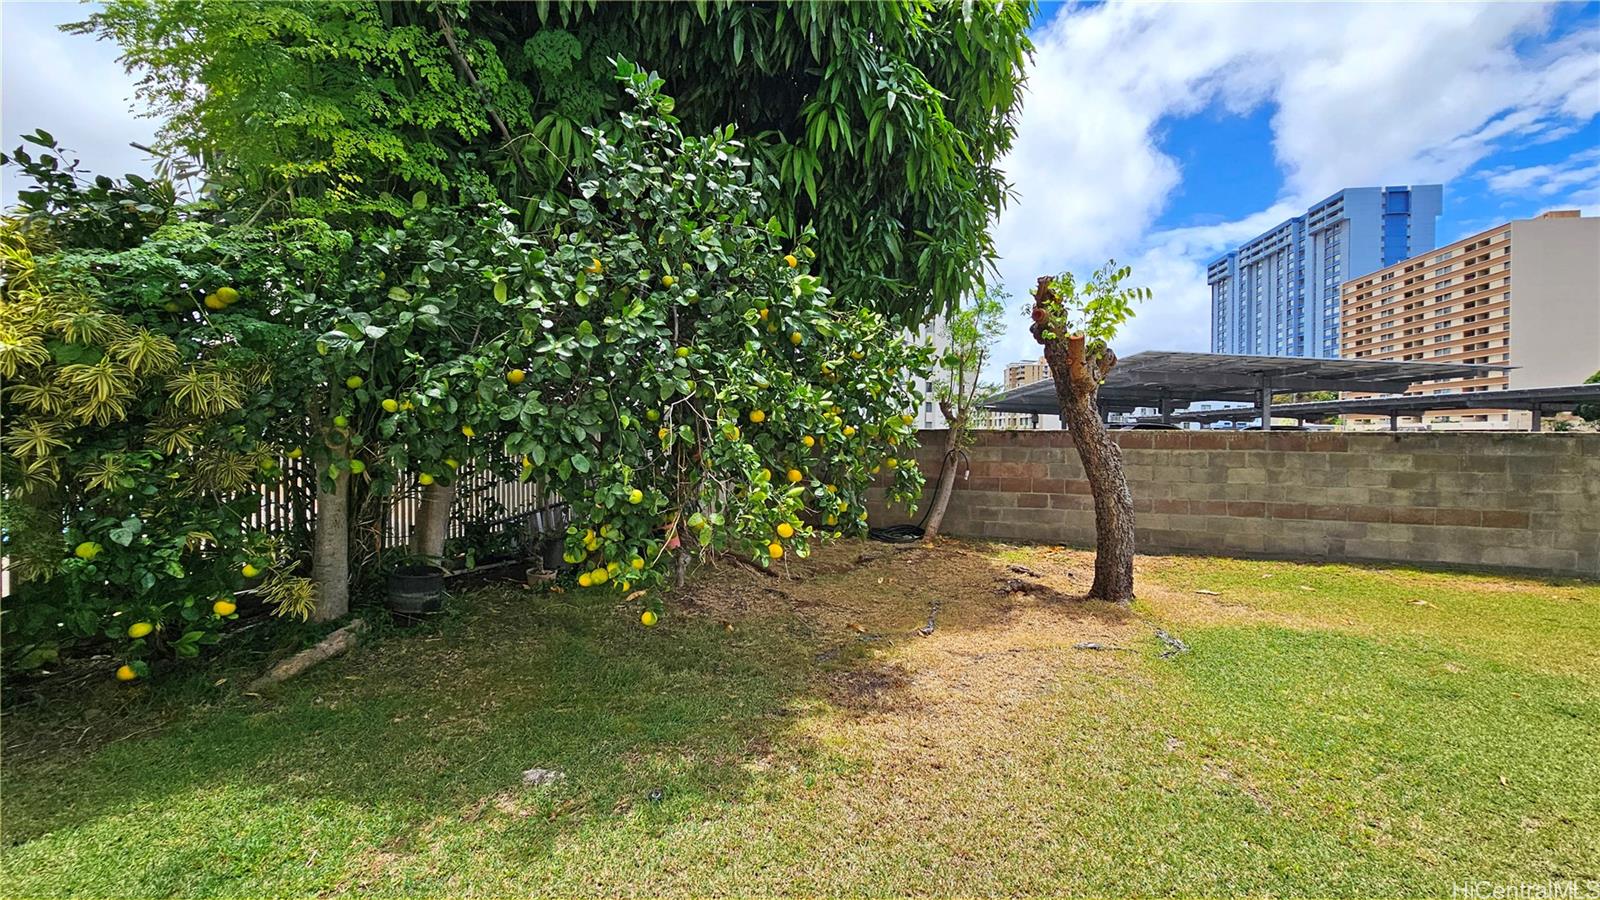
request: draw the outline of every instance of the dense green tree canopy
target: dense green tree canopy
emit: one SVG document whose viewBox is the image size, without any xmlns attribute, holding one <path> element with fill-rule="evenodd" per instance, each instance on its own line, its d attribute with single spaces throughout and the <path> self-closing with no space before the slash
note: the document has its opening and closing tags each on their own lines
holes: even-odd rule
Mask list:
<svg viewBox="0 0 1600 900">
<path fill-rule="evenodd" d="M 680 102 L 676 112 L 692 133 L 735 124 L 759 167 L 787 234 L 816 228 L 817 272 L 843 295 L 910 322 L 955 305 L 983 273 L 994 251 L 986 229 L 1008 192 L 997 163 L 1010 146 L 1027 53 L 1028 3 L 934 3 L 915 0 L 869 3 L 371 3 L 202 3 L 189 0 L 115 0 L 81 27 L 122 44 L 130 67 L 143 75 L 142 91 L 167 119 L 166 138 L 174 148 L 197 154 L 232 183 L 284 202 L 346 208 L 479 181 L 532 223 L 575 162 L 593 150 L 584 126 L 613 127 L 621 101 L 609 60 L 620 53 L 667 78 Z"/>
</svg>

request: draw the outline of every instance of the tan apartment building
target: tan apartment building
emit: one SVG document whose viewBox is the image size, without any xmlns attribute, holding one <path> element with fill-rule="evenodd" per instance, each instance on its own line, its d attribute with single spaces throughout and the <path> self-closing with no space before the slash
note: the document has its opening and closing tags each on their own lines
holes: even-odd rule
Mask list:
<svg viewBox="0 0 1600 900">
<path fill-rule="evenodd" d="M 1417 384 L 1408 393 L 1478 392 L 1578 384 L 1600 368 L 1600 218 L 1582 216 L 1576 211 L 1554 211 L 1529 220 L 1514 220 L 1342 284 L 1339 351 L 1343 358 L 1491 364 L 1504 363 L 1509 367 L 1482 377 Z M 1529 413 L 1496 410 L 1487 401 L 1484 409 L 1401 417 L 1400 425 L 1452 428 L 1527 428 Z M 1352 416 L 1350 425 L 1378 427 L 1380 419 Z"/>
<path fill-rule="evenodd" d="M 1034 414 L 983 410 L 984 414 L 976 419 L 975 427 L 987 429 L 1057 430 L 1061 428 L 1059 415 L 1039 416 L 1036 423 Z M 1037 360 L 1012 362 L 1004 367 L 1004 390 L 1009 390 L 1051 378 L 1048 365 L 1042 356 Z"/>
</svg>

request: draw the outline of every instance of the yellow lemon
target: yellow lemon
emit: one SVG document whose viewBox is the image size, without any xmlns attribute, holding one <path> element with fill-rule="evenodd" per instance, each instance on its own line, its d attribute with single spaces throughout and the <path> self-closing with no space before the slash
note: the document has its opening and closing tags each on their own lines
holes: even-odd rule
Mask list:
<svg viewBox="0 0 1600 900">
<path fill-rule="evenodd" d="M 233 614 L 236 610 L 236 604 L 230 600 L 218 598 L 214 603 L 212 608 L 214 613 L 220 617 L 225 617 Z"/>
<path fill-rule="evenodd" d="M 654 611 L 646 610 L 641 615 L 640 620 L 643 625 L 647 627 L 653 626 L 658 622 L 658 616 Z"/>
<path fill-rule="evenodd" d="M 461 433 L 469 439 L 475 436 L 475 430 L 469 425 L 461 427 Z"/>
<path fill-rule="evenodd" d="M 666 439 L 669 433 L 669 428 L 662 426 L 658 431 L 658 438 L 662 440 Z"/>
<path fill-rule="evenodd" d="M 636 557 L 631 560 L 630 564 L 633 569 L 637 571 L 642 570 L 645 566 L 645 562 L 641 557 Z"/>
<path fill-rule="evenodd" d="M 850 354 L 851 358 L 856 360 L 860 360 L 864 357 L 864 353 L 859 350 L 853 350 Z"/>
<path fill-rule="evenodd" d="M 825 518 L 825 524 L 830 525 L 837 525 L 838 520 L 836 515 L 830 514 Z"/>
<path fill-rule="evenodd" d="M 644 494 L 640 489 L 635 489 L 630 492 L 628 499 L 629 503 L 636 505 L 642 502 L 644 498 Z"/>
<path fill-rule="evenodd" d="M 895 458 L 890 458 L 884 461 L 884 465 L 892 469 L 897 468 L 898 466 L 898 460 Z"/>
<path fill-rule="evenodd" d="M 591 574 L 586 572 L 580 574 L 577 579 L 577 583 L 581 587 L 588 588 L 593 584 Z"/>
<path fill-rule="evenodd" d="M 399 409 L 399 402 L 393 399 L 386 399 L 382 401 L 382 407 L 386 412 L 393 413 L 397 412 Z"/>
<path fill-rule="evenodd" d="M 147 636 L 154 630 L 151 622 L 134 622 L 128 629 L 127 633 L 130 638 L 139 639 Z"/>
<path fill-rule="evenodd" d="M 597 258 L 592 258 L 591 264 L 587 267 L 587 271 L 597 275 L 602 273 L 604 269 L 602 262 Z"/>
<path fill-rule="evenodd" d="M 792 254 L 784 256 L 784 261 L 788 267 L 793 268 L 798 265 L 798 259 Z"/>
<path fill-rule="evenodd" d="M 526 374 L 524 370 L 520 369 L 513 369 L 507 372 L 506 377 L 507 382 L 513 385 L 521 384 L 525 380 Z"/>
<path fill-rule="evenodd" d="M 794 534 L 794 528 L 786 522 L 777 524 L 776 531 L 779 537 L 786 539 L 791 538 Z"/>
<path fill-rule="evenodd" d="M 670 288 L 675 284 L 677 279 L 671 275 L 664 275 L 661 280 L 662 286 Z"/>
<path fill-rule="evenodd" d="M 915 417 L 911 414 L 903 414 L 901 417 L 903 424 L 910 425 L 915 421 Z"/>
<path fill-rule="evenodd" d="M 459 462 L 453 458 L 446 458 L 444 461 L 445 464 L 452 469 L 455 469 L 459 467 Z"/>
<path fill-rule="evenodd" d="M 245 578 L 252 578 L 257 577 L 260 573 L 260 569 L 252 564 L 246 563 L 241 567 L 241 572 Z"/>
<path fill-rule="evenodd" d="M 752 423 L 760 423 L 764 421 L 766 417 L 765 411 L 758 409 L 750 411 L 749 418 Z"/>
<path fill-rule="evenodd" d="M 230 286 L 224 286 L 216 291 L 214 295 L 224 306 L 231 305 L 239 299 L 240 295 L 236 289 Z"/>
<path fill-rule="evenodd" d="M 843 429 L 843 434 L 847 437 L 851 437 L 856 433 L 856 429 L 852 426 L 845 426 Z"/>
<path fill-rule="evenodd" d="M 209 309 L 216 311 L 220 311 L 226 308 L 226 304 L 221 301 L 215 294 L 207 294 L 204 298 L 204 305 Z"/>
<path fill-rule="evenodd" d="M 784 549 L 782 545 L 776 542 L 770 542 L 767 549 L 770 558 L 775 559 L 783 558 L 784 553 Z"/>
<path fill-rule="evenodd" d="M 286 457 L 290 459 L 299 459 L 303 454 L 303 450 L 299 447 L 295 447 L 286 453 Z"/>
<path fill-rule="evenodd" d="M 348 389 L 354 390 L 360 388 L 364 383 L 362 376 L 357 375 L 353 375 L 346 379 L 346 385 Z"/>
<path fill-rule="evenodd" d="M 769 316 L 769 310 L 766 308 L 761 308 L 758 313 L 759 318 L 763 321 L 768 320 Z"/>
<path fill-rule="evenodd" d="M 433 484 L 435 480 L 431 474 L 427 473 L 421 473 L 418 478 L 419 483 L 425 486 Z"/>
<path fill-rule="evenodd" d="M 596 585 L 605 583 L 609 578 L 609 572 L 604 568 L 597 568 L 591 574 L 591 583 Z"/>
<path fill-rule="evenodd" d="M 646 417 L 648 421 L 654 422 L 659 421 L 660 417 L 659 411 L 654 409 L 646 410 Z"/>
<path fill-rule="evenodd" d="M 674 351 L 677 358 L 681 359 L 686 358 L 689 354 L 689 350 L 685 347 L 679 347 Z"/>
<path fill-rule="evenodd" d="M 789 338 L 791 344 L 797 346 L 801 344 L 803 339 L 802 335 L 798 332 L 792 332 Z"/>
<path fill-rule="evenodd" d="M 95 542 L 86 542 L 79 543 L 74 550 L 74 555 L 83 560 L 92 560 L 102 551 L 102 545 Z"/>
<path fill-rule="evenodd" d="M 827 484 L 825 487 L 826 491 L 831 494 L 836 494 L 838 489 L 836 485 L 832 484 Z"/>
<path fill-rule="evenodd" d="M 786 473 L 787 480 L 791 483 L 799 482 L 803 477 L 802 473 L 796 469 L 789 469 Z"/>
<path fill-rule="evenodd" d="M 613 561 L 606 564 L 605 571 L 610 575 L 614 575 L 618 573 L 621 567 L 619 563 Z"/>
<path fill-rule="evenodd" d="M 816 442 L 814 437 L 807 435 L 802 437 L 802 443 L 809 448 L 814 446 Z"/>
<path fill-rule="evenodd" d="M 125 663 L 116 670 L 116 679 L 123 682 L 129 682 L 138 678 L 138 673 L 130 666 Z"/>
</svg>

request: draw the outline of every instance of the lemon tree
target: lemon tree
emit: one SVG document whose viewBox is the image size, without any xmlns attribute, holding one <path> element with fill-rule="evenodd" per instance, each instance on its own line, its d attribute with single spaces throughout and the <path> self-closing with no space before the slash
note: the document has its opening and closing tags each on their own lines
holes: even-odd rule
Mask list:
<svg viewBox="0 0 1600 900">
<path fill-rule="evenodd" d="M 617 140 L 595 131 L 593 164 L 577 174 L 570 199 L 546 211 L 555 224 L 531 236 L 520 266 L 504 275 L 503 305 L 514 309 L 518 326 L 486 343 L 474 365 L 478 435 L 491 434 L 528 477 L 541 478 L 570 504 L 572 520 L 564 549 L 581 586 L 636 592 L 679 572 L 697 553 L 734 552 L 765 565 L 809 553 L 814 540 L 866 527 L 866 488 L 881 476 L 892 498 L 911 499 L 922 484 L 913 462 L 912 383 L 928 369 L 930 352 L 871 310 L 832 294 L 810 270 L 811 234 L 788 235 L 771 214 L 757 179 L 730 127 L 699 138 L 682 134 L 660 78 L 619 60 L 618 74 L 636 107 L 621 115 Z M 457 366 L 434 376 L 439 385 L 463 374 Z"/>
</svg>

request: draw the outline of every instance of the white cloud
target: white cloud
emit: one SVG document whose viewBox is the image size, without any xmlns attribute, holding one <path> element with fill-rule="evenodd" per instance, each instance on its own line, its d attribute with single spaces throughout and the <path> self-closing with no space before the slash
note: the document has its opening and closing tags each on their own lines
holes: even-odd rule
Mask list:
<svg viewBox="0 0 1600 900">
<path fill-rule="evenodd" d="M 1520 167 L 1504 166 L 1487 170 L 1480 175 L 1491 190 L 1500 193 L 1529 193 L 1567 207 L 1577 207 L 1591 213 L 1600 205 L 1600 146 L 1574 155 L 1561 162 Z"/>
<path fill-rule="evenodd" d="M 41 127 L 81 158 L 87 170 L 117 176 L 129 172 L 150 173 L 151 166 L 145 154 L 128 146 L 131 141 L 148 145 L 154 138 L 155 122 L 134 114 L 134 82 L 117 61 L 117 46 L 60 31 L 58 25 L 83 20 L 93 9 L 72 3 L 0 2 L 0 33 L 4 33 L 0 78 L 0 145 L 7 153 L 21 143 L 19 136 Z M 8 168 L 4 175 L 3 203 L 8 206 L 15 202 L 16 180 Z"/>
<path fill-rule="evenodd" d="M 1156 292 L 1120 341 L 1125 352 L 1151 348 L 1202 349 L 1208 347 L 1209 305 L 1203 265 L 1215 255 L 1344 186 L 1451 181 L 1503 146 L 1552 140 L 1600 112 L 1600 36 L 1589 30 L 1519 51 L 1526 38 L 1538 38 L 1549 26 L 1549 7 L 1524 4 L 1126 4 L 1065 9 L 1040 33 L 1016 147 L 1006 166 L 1020 196 L 996 224 L 1003 280 L 1021 300 L 1040 273 L 1093 267 L 1111 256 L 1133 264 L 1136 278 Z M 1153 232 L 1154 224 L 1186 174 L 1158 145 L 1163 118 L 1195 114 L 1213 105 L 1241 115 L 1270 102 L 1275 150 L 1285 184 L 1273 208 L 1220 225 Z M 1020 317 L 1000 347 L 1001 360 L 1038 356 Z M 1542 183 L 1576 176 L 1550 174 Z"/>
</svg>

